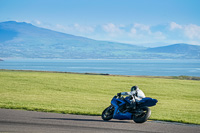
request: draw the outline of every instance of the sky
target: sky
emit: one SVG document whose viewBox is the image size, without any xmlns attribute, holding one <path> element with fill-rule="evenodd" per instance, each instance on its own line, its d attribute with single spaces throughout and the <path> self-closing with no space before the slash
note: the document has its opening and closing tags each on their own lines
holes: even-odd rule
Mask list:
<svg viewBox="0 0 200 133">
<path fill-rule="evenodd" d="M 178 43 L 186 43 L 196 45 L 200 45 L 200 0 L 0 0 L 0 22 L 8 21 L 27 22 L 39 27 L 46 28 L 57 31 L 98 40 L 118 42 L 126 43 L 150 47 L 160 46 Z"/>
</svg>

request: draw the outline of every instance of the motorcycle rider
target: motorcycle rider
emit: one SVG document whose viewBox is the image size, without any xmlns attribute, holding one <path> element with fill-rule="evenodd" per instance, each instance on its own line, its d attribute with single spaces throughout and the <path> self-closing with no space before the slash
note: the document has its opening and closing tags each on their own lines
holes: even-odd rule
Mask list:
<svg viewBox="0 0 200 133">
<path fill-rule="evenodd" d="M 136 107 L 136 102 L 140 101 L 142 98 L 145 98 L 145 95 L 142 90 L 140 90 L 138 86 L 134 86 L 131 88 L 131 92 L 122 92 L 117 94 L 117 96 L 121 97 L 121 95 L 130 95 L 131 97 L 135 97 L 135 100 L 133 99 L 130 100 L 130 104 L 125 108 L 130 109 L 135 109 Z"/>
</svg>

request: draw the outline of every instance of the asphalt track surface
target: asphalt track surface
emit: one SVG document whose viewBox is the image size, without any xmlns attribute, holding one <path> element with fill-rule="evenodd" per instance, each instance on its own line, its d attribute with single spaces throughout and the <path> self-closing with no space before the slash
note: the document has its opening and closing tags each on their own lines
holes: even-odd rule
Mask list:
<svg viewBox="0 0 200 133">
<path fill-rule="evenodd" d="M 198 125 L 182 124 L 166 122 L 151 121 L 147 121 L 146 123 L 141 124 L 137 124 L 130 120 L 127 121 L 113 120 L 106 122 L 102 120 L 100 116 L 93 116 L 75 115 L 63 114 L 49 113 L 30 111 L 15 110 L 5 109 L 0 109 L 0 133 L 6 133 L 10 132 L 19 133 L 72 133 L 105 133 L 103 132 L 114 133 L 164 133 L 162 132 L 169 133 L 200 133 L 200 126 Z"/>
</svg>

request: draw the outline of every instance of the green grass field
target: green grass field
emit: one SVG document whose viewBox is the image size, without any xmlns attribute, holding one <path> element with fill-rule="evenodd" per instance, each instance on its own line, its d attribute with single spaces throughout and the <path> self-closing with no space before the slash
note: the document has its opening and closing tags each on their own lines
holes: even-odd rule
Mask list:
<svg viewBox="0 0 200 133">
<path fill-rule="evenodd" d="M 150 97 L 158 99 L 158 104 L 151 108 L 152 114 L 150 119 L 155 120 L 173 121 L 187 123 L 200 124 L 200 81 L 194 80 L 188 80 L 172 79 L 148 77 L 136 77 L 120 76 L 98 75 L 74 74 L 66 73 L 44 72 L 18 71 L 0 70 L 0 108 L 18 109 L 42 111 L 48 112 L 67 113 L 77 114 L 100 115 L 104 108 L 110 105 L 110 99 L 119 92 L 128 91 L 134 85 L 138 85 L 143 90 L 147 97 Z"/>
</svg>

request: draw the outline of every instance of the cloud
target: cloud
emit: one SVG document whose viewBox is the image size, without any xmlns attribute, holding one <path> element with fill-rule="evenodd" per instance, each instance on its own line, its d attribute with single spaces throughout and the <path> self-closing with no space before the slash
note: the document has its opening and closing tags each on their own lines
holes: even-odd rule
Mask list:
<svg viewBox="0 0 200 133">
<path fill-rule="evenodd" d="M 131 29 L 130 30 L 129 36 L 133 39 L 137 39 L 142 41 L 146 40 L 150 41 L 150 40 L 152 41 L 153 39 L 161 41 L 160 40 L 166 39 L 165 35 L 160 31 L 159 30 L 153 31 L 151 30 L 151 26 L 138 23 L 135 23 Z"/>
<path fill-rule="evenodd" d="M 38 20 L 35 20 L 35 22 L 38 26 L 39 25 L 42 23 Z"/>
<path fill-rule="evenodd" d="M 166 38 L 165 34 L 162 32 L 158 30 L 151 30 L 151 26 L 139 23 L 128 24 L 126 25 L 120 24 L 118 25 L 113 23 L 109 23 L 107 24 L 101 26 L 101 27 L 104 32 L 104 40 L 106 40 L 118 42 L 122 42 L 135 44 L 150 43 L 157 42 L 161 42 L 165 40 Z M 100 40 L 99 37 L 98 40 Z M 102 38 L 101 40 L 103 40 Z"/>
<path fill-rule="evenodd" d="M 154 38 L 157 40 L 162 40 L 166 39 L 166 37 L 162 32 L 158 31 L 154 33 L 153 34 Z"/>
<path fill-rule="evenodd" d="M 76 23 L 72 25 L 69 25 L 65 26 L 60 24 L 56 24 L 55 28 L 56 28 L 57 31 L 63 32 L 71 34 L 78 35 L 90 34 L 94 32 L 95 28 L 91 26 L 79 25 L 81 24 Z"/>
<path fill-rule="evenodd" d="M 191 39 L 200 39 L 200 26 L 195 25 L 193 24 L 189 24 L 191 25 L 186 25 L 184 28 L 184 32 L 187 37 Z"/>
<path fill-rule="evenodd" d="M 174 31 L 172 30 L 178 29 L 178 31 L 176 30 L 175 35 L 176 33 L 176 37 L 178 37 L 182 39 L 183 40 L 185 40 L 185 36 L 186 37 L 191 40 L 188 40 L 189 43 L 190 41 L 191 43 L 191 41 L 196 43 L 198 41 L 199 43 L 200 39 L 199 41 L 200 37 L 200 26 L 194 24 L 182 25 L 178 24 L 174 22 L 171 22 L 170 25 L 170 31 Z"/>
<path fill-rule="evenodd" d="M 41 26 L 42 24 L 42 22 L 38 20 L 34 20 L 30 21 L 26 21 L 24 22 L 30 23 L 34 25 L 40 26 L 39 25 Z"/>
<path fill-rule="evenodd" d="M 56 28 L 60 29 L 64 29 L 65 31 L 66 27 L 60 24 L 56 24 Z"/>
<path fill-rule="evenodd" d="M 151 44 L 161 42 L 170 44 L 177 43 L 179 43 L 200 44 L 200 26 L 193 24 L 182 25 L 175 22 L 172 22 L 167 25 L 156 25 L 152 26 L 140 23 L 126 24 L 120 24 L 110 23 L 99 25 L 86 25 L 77 23 L 65 25 L 63 24 L 53 24 L 42 22 L 38 20 L 34 20 L 30 22 L 37 26 L 46 28 L 57 31 L 75 35 L 80 36 L 81 36 L 93 39 L 100 40 L 129 43 L 136 44 Z"/>
<path fill-rule="evenodd" d="M 150 26 L 142 24 L 136 23 L 134 24 L 134 28 L 139 29 L 139 30 L 148 32 L 150 34 L 151 33 Z"/>
<path fill-rule="evenodd" d="M 78 31 L 82 33 L 90 33 L 94 32 L 94 28 L 90 26 L 83 26 L 79 24 L 75 23 L 77 24 L 74 24 L 74 28 Z"/>
<path fill-rule="evenodd" d="M 130 30 L 129 36 L 139 38 L 143 38 L 147 36 L 152 36 L 154 33 L 151 31 L 150 26 L 138 23 L 134 23 L 136 24 L 133 24 L 132 28 Z"/>
<path fill-rule="evenodd" d="M 174 22 L 171 22 L 170 25 L 170 30 L 178 29 L 182 29 L 183 27 L 180 25 Z"/>
<path fill-rule="evenodd" d="M 136 28 L 133 27 L 132 29 L 131 27 L 130 34 L 134 36 L 135 34 L 136 36 L 137 32 Z"/>
<path fill-rule="evenodd" d="M 176 43 L 180 43 L 185 42 L 183 43 L 198 44 L 199 41 L 200 43 L 200 26 L 194 24 L 182 25 L 179 24 L 175 22 L 168 23 L 170 24 L 168 25 L 155 25 L 153 26 L 147 25 L 140 23 L 126 24 L 128 25 L 122 24 L 108 23 L 106 24 L 93 26 L 89 25 L 84 25 L 76 23 L 69 25 L 63 25 L 57 24 L 55 30 L 67 33 L 86 37 L 98 40 L 105 40 L 117 42 L 122 42 L 136 44 L 144 44 L 142 43 L 151 44 L 161 42 L 171 44 Z"/>
<path fill-rule="evenodd" d="M 108 33 L 112 36 L 116 36 L 122 33 L 123 31 L 124 30 L 120 29 L 120 26 L 124 26 L 123 27 L 125 26 L 123 25 L 118 26 L 112 23 L 109 23 L 102 26 L 102 27 L 104 31 Z"/>
</svg>

